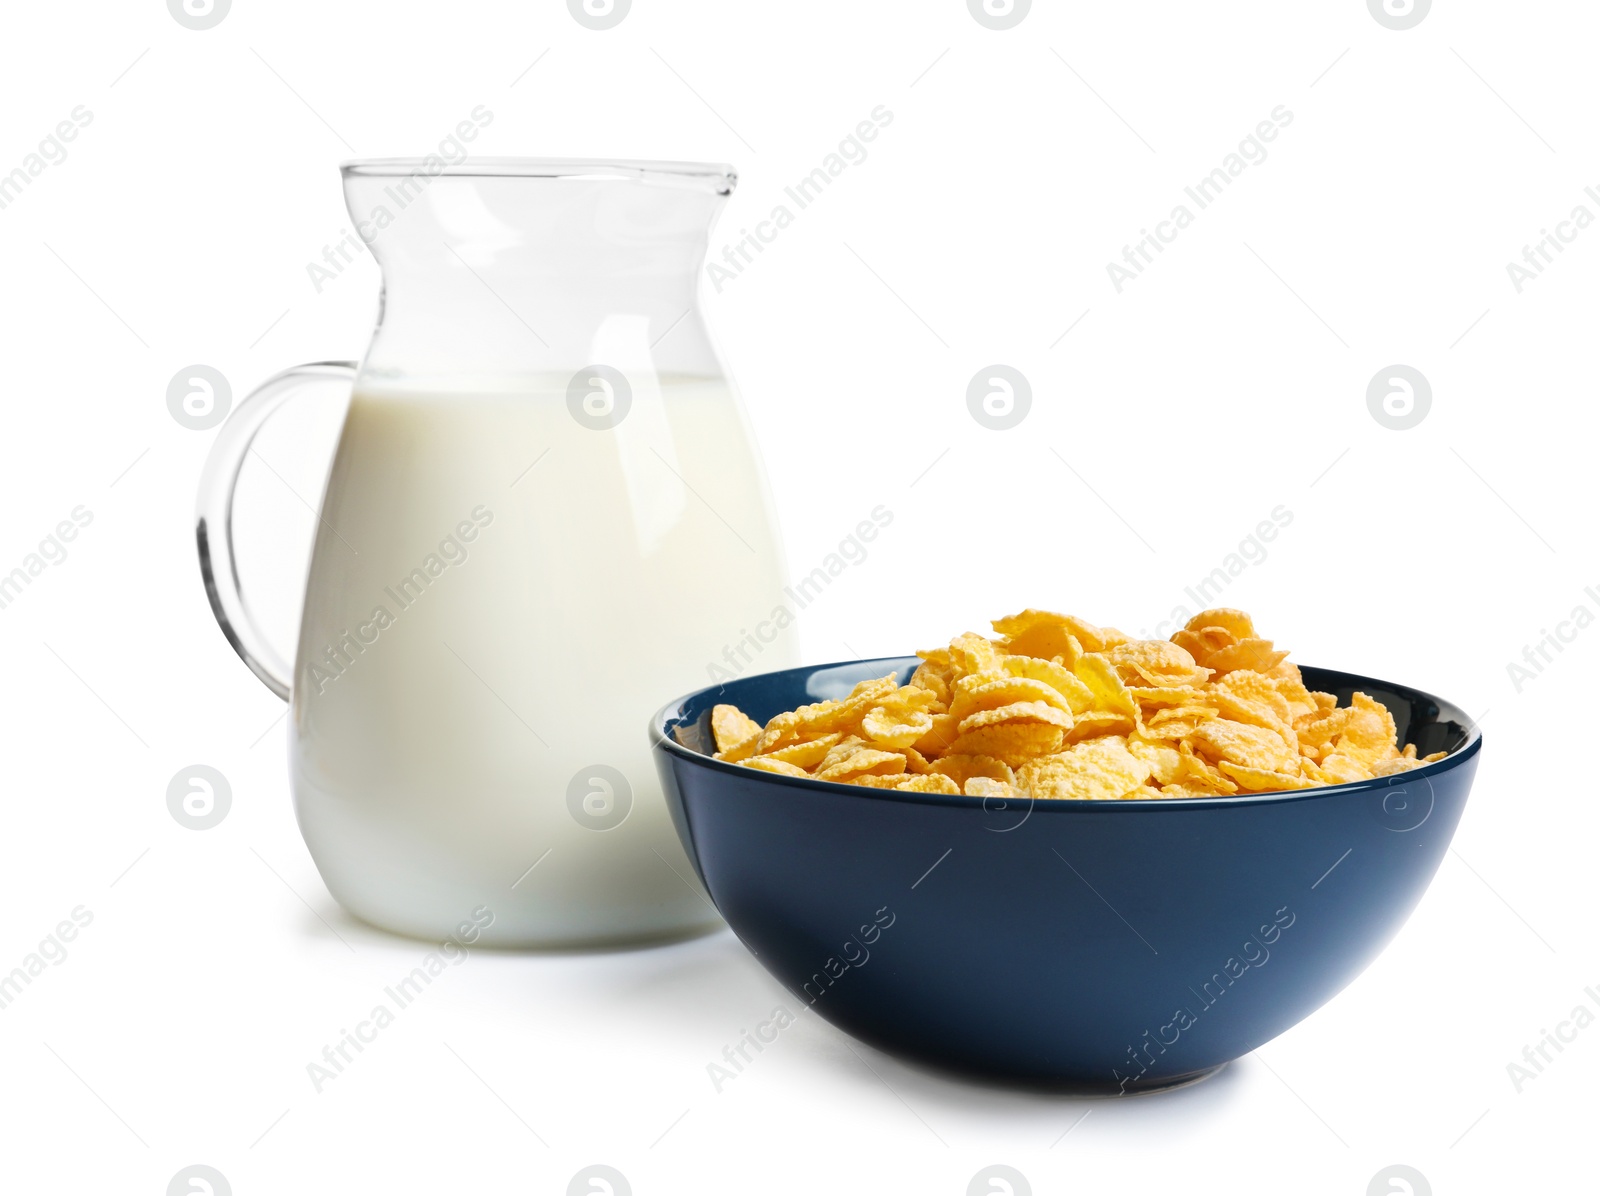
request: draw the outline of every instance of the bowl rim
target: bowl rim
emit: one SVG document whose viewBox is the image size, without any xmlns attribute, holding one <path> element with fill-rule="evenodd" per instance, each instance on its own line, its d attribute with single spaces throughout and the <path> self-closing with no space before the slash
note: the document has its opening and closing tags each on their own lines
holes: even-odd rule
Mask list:
<svg viewBox="0 0 1600 1196">
<path fill-rule="evenodd" d="M 501 177 L 586 182 L 619 181 L 662 183 L 708 188 L 724 195 L 732 193 L 738 182 L 737 170 L 729 163 L 611 158 L 508 157 L 500 156 L 470 157 L 447 163 L 436 155 L 381 158 L 353 158 L 340 161 L 339 168 L 343 177 L 403 177 L 415 174 L 455 177 Z"/>
<path fill-rule="evenodd" d="M 1467 740 L 1442 759 L 1413 770 L 1367 780 L 1281 792 L 1200 798 L 1172 798 L 1133 800 L 1090 798 L 1021 798 L 1032 810 L 1061 811 L 1109 810 L 1208 809 L 1310 801 L 1362 792 L 1376 792 L 1416 780 L 1427 781 L 1464 763 L 1477 754 L 1482 744 L 1481 727 L 1458 705 L 1420 689 L 1366 676 L 1307 664 L 1300 667 L 1346 679 L 1358 688 L 1362 682 L 1434 703 L 1442 711 L 1456 712 L 1467 728 Z M 995 798 L 882 789 L 753 770 L 736 763 L 720 761 L 677 742 L 665 733 L 667 725 L 689 703 L 727 688 L 726 682 L 689 692 L 661 707 L 651 718 L 649 732 L 652 749 L 674 755 L 715 772 L 814 793 L 831 793 L 947 808 L 992 809 Z M 881 664 L 898 669 L 919 658 L 906 655 L 798 666 L 737 678 L 738 683 L 790 673 L 815 673 L 833 669 Z"/>
</svg>

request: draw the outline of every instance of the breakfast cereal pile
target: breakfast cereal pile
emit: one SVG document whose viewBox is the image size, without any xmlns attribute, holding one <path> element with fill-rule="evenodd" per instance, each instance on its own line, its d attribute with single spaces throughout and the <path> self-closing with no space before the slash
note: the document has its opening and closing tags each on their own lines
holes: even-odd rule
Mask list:
<svg viewBox="0 0 1600 1196">
<path fill-rule="evenodd" d="M 945 647 L 917 653 L 923 662 L 904 687 L 891 676 L 860 682 L 849 695 L 779 714 L 763 727 L 732 705 L 718 705 L 711 714 L 718 759 L 773 773 L 872 787 L 975 796 L 1092 799 L 1210 797 L 1301 789 L 1388 776 L 1442 757 L 1443 752 L 1418 760 L 1414 745 L 1397 748 L 1395 722 L 1384 705 L 1359 692 L 1342 708 L 1333 695 L 1309 691 L 1285 652 L 1257 634 L 1250 616 L 1236 609 L 1201 612 L 1168 640 L 1137 640 L 1072 616 L 1031 609 L 992 623 L 998 638 L 963 633 Z"/>
</svg>

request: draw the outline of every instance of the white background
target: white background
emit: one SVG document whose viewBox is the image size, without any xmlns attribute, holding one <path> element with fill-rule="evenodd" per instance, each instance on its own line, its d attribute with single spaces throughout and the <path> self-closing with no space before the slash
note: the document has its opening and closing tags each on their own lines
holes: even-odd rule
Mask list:
<svg viewBox="0 0 1600 1196">
<path fill-rule="evenodd" d="M 244 0 L 213 30 L 185 30 L 158 1 L 8 5 L 0 45 L 0 174 L 82 104 L 93 122 L 0 216 L 0 316 L 8 380 L 0 444 L 0 568 L 7 572 L 80 503 L 94 522 L 0 617 L 6 792 L 0 851 L 0 972 L 16 965 L 79 904 L 94 921 L 0 1016 L 0 1126 L 6 1189 L 159 1194 L 185 1164 L 216 1166 L 237 1193 L 562 1191 L 582 1165 L 612 1164 L 637 1192 L 961 1192 L 982 1165 L 1016 1166 L 1036 1191 L 1361 1193 L 1386 1164 L 1415 1166 L 1438 1194 L 1567 1190 L 1593 1123 L 1600 1029 L 1587 1029 L 1519 1094 L 1506 1067 L 1600 986 L 1592 920 L 1596 631 L 1586 631 L 1519 693 L 1506 668 L 1600 583 L 1591 525 L 1597 231 L 1585 231 L 1519 295 L 1505 267 L 1600 184 L 1592 133 L 1593 5 L 1444 3 L 1408 32 L 1385 29 L 1362 4 L 1040 4 L 1009 32 L 983 28 L 962 3 L 637 3 L 618 27 L 595 33 L 558 3 Z M 712 243 L 734 241 L 880 104 L 894 115 L 871 149 L 706 308 L 761 439 L 795 572 L 807 571 L 880 502 L 894 524 L 804 618 L 807 660 L 905 652 L 1030 604 L 1148 632 L 1278 504 L 1294 521 L 1226 593 L 1302 661 L 1394 678 L 1485 713 L 1483 767 L 1455 844 L 1419 910 L 1377 965 L 1311 1019 L 1200 1087 L 1121 1103 L 1037 1096 L 936 1078 L 853 1043 L 808 1014 L 719 1095 L 705 1067 L 784 996 L 727 932 L 665 949 L 560 956 L 475 952 L 318 1096 L 304 1068 L 426 951 L 342 916 L 300 844 L 287 793 L 280 705 L 238 662 L 211 621 L 191 538 L 194 485 L 212 437 L 168 416 L 165 386 L 182 366 L 209 363 L 243 392 L 289 363 L 360 356 L 373 321 L 379 273 L 366 258 L 317 293 L 304 268 L 347 228 L 335 165 L 347 157 L 423 153 L 480 103 L 495 114 L 475 153 L 730 160 L 742 178 Z M 313 517 L 283 483 L 315 496 L 330 437 L 328 413 L 303 413 L 261 445 L 284 479 L 245 478 L 284 531 L 278 590 L 292 595 Z M 1294 119 L 1244 174 L 1119 295 L 1105 269 L 1280 104 Z M 221 826 L 196 834 L 167 814 L 167 780 L 194 762 L 223 770 L 235 801 Z M 965 409 L 968 379 L 994 362 L 1023 371 L 1034 406 L 1014 431 L 982 429 Z M 1434 403 L 1419 427 L 1392 432 L 1368 414 L 1368 380 L 1398 362 L 1430 379 Z"/>
</svg>

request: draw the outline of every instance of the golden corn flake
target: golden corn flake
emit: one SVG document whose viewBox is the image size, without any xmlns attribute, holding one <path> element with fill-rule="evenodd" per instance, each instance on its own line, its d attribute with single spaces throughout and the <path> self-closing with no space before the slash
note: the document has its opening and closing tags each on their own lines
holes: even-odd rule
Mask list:
<svg viewBox="0 0 1600 1196">
<path fill-rule="evenodd" d="M 1189 687 L 1206 684 L 1212 671 L 1200 666 L 1185 649 L 1168 641 L 1131 641 L 1110 649 L 1103 655 L 1126 684 L 1158 688 Z"/>
<path fill-rule="evenodd" d="M 1265 670 L 1273 668 L 1286 658 L 1288 652 L 1274 649 L 1270 641 L 1262 639 L 1246 639 L 1231 645 L 1212 655 L 1207 664 L 1216 673 L 1226 673 L 1235 669 Z"/>
<path fill-rule="evenodd" d="M 767 756 L 756 756 L 742 762 L 745 766 L 768 772 L 792 776 L 807 777 L 811 775 L 805 769 L 793 764 Z"/>
<path fill-rule="evenodd" d="M 1134 733 L 1136 728 L 1135 721 L 1124 713 L 1092 710 L 1076 716 L 1073 727 L 1064 737 L 1063 743 L 1074 743 L 1098 738 L 1107 735 L 1126 735 Z"/>
<path fill-rule="evenodd" d="M 1155 784 L 1164 785 L 1179 783 L 1183 777 L 1181 752 L 1176 746 L 1160 739 L 1135 734 L 1128 737 L 1127 746 L 1129 752 L 1149 765 L 1151 770 L 1150 780 Z"/>
<path fill-rule="evenodd" d="M 1053 706 L 1068 715 L 1064 726 L 1071 726 L 1069 701 L 1059 690 L 1045 682 L 1007 674 L 984 672 L 964 678 L 957 684 L 948 712 L 962 720 L 975 713 L 1020 703 L 1034 703 Z"/>
<path fill-rule="evenodd" d="M 880 776 L 903 773 L 906 767 L 906 758 L 901 754 L 873 749 L 859 749 L 845 759 L 819 771 L 817 777 L 824 780 L 849 781 L 864 776 Z"/>
<path fill-rule="evenodd" d="M 714 739 L 719 752 L 727 752 L 759 736 L 762 731 L 761 725 L 752 720 L 736 707 L 726 704 L 719 704 L 713 708 L 711 722 Z"/>
<path fill-rule="evenodd" d="M 807 768 L 814 767 L 820 763 L 829 751 L 840 741 L 841 737 L 838 733 L 832 733 L 819 739 L 793 744 L 754 759 L 774 760 Z"/>
<path fill-rule="evenodd" d="M 1062 744 L 1063 732 L 1060 727 L 1036 722 L 1011 722 L 980 727 L 960 734 L 950 747 L 952 752 L 967 754 L 992 756 L 1014 766 L 1034 757 L 1055 751 Z"/>
<path fill-rule="evenodd" d="M 1124 714 L 1136 723 L 1141 717 L 1139 705 L 1106 656 L 1086 652 L 1079 660 L 1074 670 L 1075 674 L 1089 689 L 1093 697 L 1093 708 L 1098 711 Z"/>
<path fill-rule="evenodd" d="M 1222 628 L 1238 639 L 1253 638 L 1257 634 L 1251 616 L 1244 611 L 1233 608 L 1213 608 L 1194 617 L 1187 626 L 1192 628 L 1198 626 L 1212 626 Z"/>
<path fill-rule="evenodd" d="M 963 735 L 979 728 L 1009 723 L 1043 723 L 1069 729 L 1073 726 L 1073 717 L 1069 712 L 1040 701 L 1020 701 L 996 708 L 978 711 L 963 719 L 959 725 L 959 730 Z"/>
<path fill-rule="evenodd" d="M 1190 742 L 1186 740 L 1180 743 L 1180 771 L 1179 784 L 1208 789 L 1212 794 L 1229 795 L 1238 792 L 1238 785 L 1215 767 L 1196 755 Z"/>
<path fill-rule="evenodd" d="M 1191 705 L 1205 701 L 1205 693 L 1201 688 L 1193 686 L 1147 687 L 1137 685 L 1128 687 L 1136 701 L 1144 708 L 1153 708 Z"/>
<path fill-rule="evenodd" d="M 922 662 L 907 685 L 896 685 L 893 675 L 862 681 L 846 696 L 779 713 L 763 727 L 729 704 L 714 707 L 710 719 L 717 759 L 764 771 L 902 792 L 1054 800 L 1220 797 L 1280 792 L 1395 775 L 1443 758 L 1440 752 L 1419 760 L 1414 745 L 1399 749 L 1394 718 L 1382 704 L 1359 692 L 1342 708 L 1333 695 L 1308 691 L 1297 668 L 1240 610 L 1220 608 L 1200 612 L 1168 640 L 1140 640 L 1072 616 L 1033 608 L 993 622 L 996 640 L 970 632 L 918 654 Z"/>
<path fill-rule="evenodd" d="M 952 665 L 962 676 L 984 671 L 993 666 L 999 654 L 998 648 L 994 642 L 973 633 L 966 633 L 951 641 L 948 653 Z"/>
<path fill-rule="evenodd" d="M 1188 739 L 1197 753 L 1213 763 L 1230 762 L 1236 764 L 1276 771 L 1298 768 L 1299 754 L 1276 731 L 1226 718 L 1218 718 L 1201 723 Z"/>
<path fill-rule="evenodd" d="M 1024 796 L 1012 784 L 981 776 L 974 776 L 967 780 L 961 792 L 968 796 L 987 798 L 1017 798 Z"/>
<path fill-rule="evenodd" d="M 914 779 L 912 775 L 907 773 L 885 775 L 865 774 L 853 778 L 849 783 L 864 787 L 886 789 L 902 789 Z"/>
<path fill-rule="evenodd" d="M 1017 781 L 1020 788 L 1036 797 L 1091 799 L 1114 799 L 1124 797 L 1145 784 L 1152 774 L 1151 765 L 1130 752 L 1121 736 L 1108 736 L 1100 739 L 1075 745 L 1065 751 L 1031 760 L 1017 769 Z"/>
<path fill-rule="evenodd" d="M 1019 614 L 993 621 L 992 626 L 1004 639 L 1009 652 L 1048 658 L 1064 654 L 1066 638 L 1070 636 L 1087 652 L 1099 652 L 1129 641 L 1129 637 L 1113 628 L 1099 628 L 1073 616 L 1038 610 L 1030 609 Z"/>
<path fill-rule="evenodd" d="M 1313 782 L 1303 777 L 1297 768 L 1293 773 L 1284 773 L 1234 764 L 1223 760 L 1217 768 L 1244 789 L 1257 792 L 1299 789 L 1311 787 Z"/>
<path fill-rule="evenodd" d="M 1092 708 L 1095 695 L 1060 658 L 1046 659 L 1024 656 L 1008 655 L 1000 658 L 999 665 L 1009 675 L 1043 683 L 1059 694 L 1066 707 L 1075 714 Z"/>
<path fill-rule="evenodd" d="M 960 754 L 948 754 L 930 765 L 931 770 L 949 777 L 959 786 L 964 787 L 969 780 L 979 777 L 1010 785 L 1015 781 L 1013 771 L 1009 765 L 1002 761 L 988 756 Z"/>
<path fill-rule="evenodd" d="M 925 689 L 932 693 L 938 702 L 948 705 L 951 695 L 948 679 L 948 668 L 942 669 L 929 662 L 924 662 L 913 674 L 909 682 L 909 686 Z"/>
<path fill-rule="evenodd" d="M 1199 723 L 1219 716 L 1221 712 L 1217 707 L 1197 703 L 1156 709 L 1146 720 L 1148 729 L 1165 726 L 1170 723 L 1183 723 L 1195 725 Z"/>
<path fill-rule="evenodd" d="M 876 746 L 885 749 L 908 749 L 932 730 L 934 716 L 921 712 L 913 712 L 879 706 L 870 711 L 862 718 L 861 727 L 864 736 Z"/>
<path fill-rule="evenodd" d="M 818 771 L 826 770 L 854 755 L 866 745 L 866 741 L 859 736 L 851 735 L 840 740 L 828 749 L 824 756 L 814 767 Z"/>
<path fill-rule="evenodd" d="M 947 711 L 932 715 L 932 727 L 922 738 L 914 742 L 912 746 L 916 751 L 931 759 L 936 757 L 949 750 L 959 733 L 959 720 Z"/>
</svg>

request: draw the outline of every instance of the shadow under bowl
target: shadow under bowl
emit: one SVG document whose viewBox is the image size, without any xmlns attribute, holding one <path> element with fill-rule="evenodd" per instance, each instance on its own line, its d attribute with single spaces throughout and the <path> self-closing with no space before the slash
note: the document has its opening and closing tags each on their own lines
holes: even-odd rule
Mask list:
<svg viewBox="0 0 1600 1196">
<path fill-rule="evenodd" d="M 880 790 L 771 774 L 711 759 L 710 709 L 731 702 L 759 722 L 804 704 L 843 696 L 859 681 L 893 672 L 903 684 L 920 661 L 901 657 L 793 669 L 731 681 L 673 701 L 652 720 L 651 741 L 673 819 L 690 859 L 720 913 L 763 966 L 818 1015 L 871 1046 L 926 1064 L 1006 1082 L 1076 1091 L 1129 1094 L 1193 1082 L 1284 1032 L 1332 998 L 1369 965 L 1414 910 L 1450 843 L 1475 773 L 1482 737 L 1460 709 L 1420 691 L 1369 678 L 1303 666 L 1307 687 L 1336 694 L 1344 706 L 1357 689 L 1383 703 L 1420 756 L 1447 750 L 1445 759 L 1395 777 L 1287 793 L 1226 798 L 1111 801 L 986 799 Z"/>
</svg>

